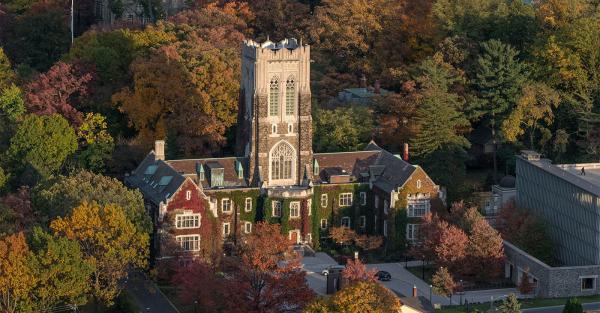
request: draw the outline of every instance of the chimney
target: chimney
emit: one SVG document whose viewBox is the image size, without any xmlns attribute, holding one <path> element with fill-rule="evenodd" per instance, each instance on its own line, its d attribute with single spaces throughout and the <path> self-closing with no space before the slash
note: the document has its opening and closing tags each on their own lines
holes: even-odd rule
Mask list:
<svg viewBox="0 0 600 313">
<path fill-rule="evenodd" d="M 155 146 L 154 150 L 155 154 L 155 159 L 158 160 L 165 160 L 165 141 L 163 140 L 156 140 L 155 142 Z"/>
<path fill-rule="evenodd" d="M 416 285 L 414 285 L 412 291 L 412 296 L 413 298 L 417 298 L 418 294 L 417 293 L 417 289 Z"/>
<path fill-rule="evenodd" d="M 381 93 L 381 89 L 380 82 L 379 80 L 376 80 L 374 86 L 374 92 L 375 94 L 379 94 Z"/>
<path fill-rule="evenodd" d="M 409 148 L 408 143 L 404 143 L 403 148 L 403 160 L 408 162 L 409 158 Z"/>
<path fill-rule="evenodd" d="M 363 74 L 360 79 L 360 88 L 367 88 L 367 80 L 365 75 Z"/>
</svg>

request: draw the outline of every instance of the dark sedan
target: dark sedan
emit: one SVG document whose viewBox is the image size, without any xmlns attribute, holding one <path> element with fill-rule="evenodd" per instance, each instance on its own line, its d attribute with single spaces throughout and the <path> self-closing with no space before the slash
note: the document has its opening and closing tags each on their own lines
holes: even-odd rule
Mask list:
<svg viewBox="0 0 600 313">
<path fill-rule="evenodd" d="M 381 281 L 390 281 L 391 279 L 391 274 L 389 272 L 385 271 L 378 271 L 376 274 L 376 278 Z"/>
</svg>

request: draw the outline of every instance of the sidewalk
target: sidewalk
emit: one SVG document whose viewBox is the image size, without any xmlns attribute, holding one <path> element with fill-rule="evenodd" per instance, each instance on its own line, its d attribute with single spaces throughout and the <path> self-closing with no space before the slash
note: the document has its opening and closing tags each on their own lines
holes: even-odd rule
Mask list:
<svg viewBox="0 0 600 313">
<path fill-rule="evenodd" d="M 129 294 L 136 303 L 143 313 L 180 313 L 154 283 L 143 274 L 138 272 L 132 272 L 130 275 L 126 285 L 126 289 Z"/>
</svg>

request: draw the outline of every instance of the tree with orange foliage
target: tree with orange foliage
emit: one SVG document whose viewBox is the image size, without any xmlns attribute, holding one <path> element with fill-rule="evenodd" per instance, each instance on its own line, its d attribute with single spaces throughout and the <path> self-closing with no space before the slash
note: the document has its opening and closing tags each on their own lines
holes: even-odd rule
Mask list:
<svg viewBox="0 0 600 313">
<path fill-rule="evenodd" d="M 401 312 L 402 304 L 396 295 L 379 283 L 373 282 L 359 282 L 344 288 L 328 298 L 324 299 L 320 299 L 312 303 L 306 308 L 304 312 L 309 313 L 334 313 L 351 313 L 358 312 L 381 313 L 396 313 Z"/>
<path fill-rule="evenodd" d="M 419 235 L 420 245 L 413 245 L 409 251 L 410 255 L 417 259 L 435 260 L 437 255 L 436 252 L 436 248 L 439 242 L 440 242 L 441 230 L 448 227 L 448 223 L 440 218 L 440 217 L 429 212 L 422 217 L 422 222 L 419 229 Z"/>
<path fill-rule="evenodd" d="M 355 231 L 348 227 L 340 226 L 342 227 L 333 227 L 329 228 L 329 234 L 333 241 L 341 245 L 348 245 L 352 243 L 356 237 L 357 236 Z"/>
<path fill-rule="evenodd" d="M 393 93 L 383 96 L 375 101 L 373 106 L 374 114 L 374 119 L 379 122 L 379 127 L 377 127 L 376 132 L 378 142 L 384 145 L 393 151 L 397 151 L 401 149 L 403 144 L 409 142 L 409 140 L 415 136 L 419 129 L 419 125 L 414 122 L 416 117 L 418 104 L 422 96 L 416 90 L 416 84 L 413 80 L 402 83 L 402 90 L 398 93 Z"/>
<path fill-rule="evenodd" d="M 23 233 L 17 233 L 0 239 L 0 311 L 8 313 L 20 312 L 28 310 L 28 301 L 30 301 L 30 292 L 35 286 L 37 279 L 32 271 L 29 270 L 28 263 L 28 259 L 31 255 Z"/>
<path fill-rule="evenodd" d="M 524 271 L 522 274 L 521 279 L 517 287 L 520 293 L 523 294 L 529 294 L 533 292 L 534 290 L 534 286 L 532 282 L 530 281 L 530 277 L 528 271 Z"/>
<path fill-rule="evenodd" d="M 450 297 L 450 303 L 451 301 L 451 297 L 454 292 L 456 285 L 452 276 L 448 269 L 444 267 L 440 267 L 436 272 L 432 278 L 432 282 L 433 290 L 436 294 L 448 297 Z"/>
<path fill-rule="evenodd" d="M 85 262 L 93 268 L 89 283 L 92 290 L 92 295 L 97 305 L 101 302 L 107 305 L 111 305 L 120 292 L 122 287 L 121 281 L 126 278 L 130 269 L 137 268 L 144 268 L 147 264 L 149 245 L 149 237 L 147 233 L 140 232 L 131 221 L 129 221 L 122 208 L 112 204 L 101 206 L 95 203 L 84 203 L 73 209 L 69 216 L 57 218 L 51 222 L 50 227 L 56 235 L 61 235 L 78 242 L 81 246 Z"/>
<path fill-rule="evenodd" d="M 378 236 L 372 235 L 374 236 L 366 235 L 357 235 L 354 240 L 354 243 L 360 248 L 366 251 L 373 250 L 377 249 L 381 247 L 383 243 L 383 238 L 382 236 Z"/>
<path fill-rule="evenodd" d="M 435 249 L 436 255 L 436 264 L 447 268 L 454 273 L 458 273 L 464 265 L 463 263 L 467 255 L 467 247 L 469 240 L 465 232 L 459 228 L 453 225 L 448 225 L 448 227 L 441 229 L 439 243 Z"/>
<path fill-rule="evenodd" d="M 375 276 L 378 271 L 377 269 L 369 269 L 358 259 L 353 260 L 348 260 L 346 266 L 342 272 L 342 276 L 346 279 L 351 283 L 364 282 L 362 281 L 371 282 L 376 282 L 376 278 Z"/>
<path fill-rule="evenodd" d="M 92 74 L 88 73 L 81 73 L 80 69 L 71 64 L 59 62 L 50 68 L 47 72 L 42 74 L 34 81 L 27 86 L 26 103 L 28 111 L 39 115 L 51 115 L 57 113 L 66 118 L 71 124 L 76 126 L 80 125 L 83 120 L 82 114 L 75 108 L 73 100 L 77 97 L 84 96 L 88 93 L 88 84 L 92 79 Z"/>
<path fill-rule="evenodd" d="M 466 274 L 476 280 L 483 281 L 490 281 L 499 277 L 502 272 L 502 266 L 504 259 L 503 241 L 499 233 L 489 225 L 485 219 L 482 218 L 474 222 L 469 237 L 469 242 L 467 248 L 467 256 L 464 268 Z"/>
<path fill-rule="evenodd" d="M 308 286 L 305 279 L 306 273 L 301 270 L 297 255 L 290 253 L 290 241 L 282 234 L 280 225 L 260 222 L 255 225 L 251 234 L 245 237 L 245 241 L 240 245 L 238 255 L 241 255 L 241 260 L 235 265 L 235 269 L 230 273 L 233 277 L 227 281 L 226 291 L 228 300 L 226 304 L 229 311 L 246 312 L 279 312 L 283 310 L 300 310 L 313 299 L 314 293 Z"/>
</svg>

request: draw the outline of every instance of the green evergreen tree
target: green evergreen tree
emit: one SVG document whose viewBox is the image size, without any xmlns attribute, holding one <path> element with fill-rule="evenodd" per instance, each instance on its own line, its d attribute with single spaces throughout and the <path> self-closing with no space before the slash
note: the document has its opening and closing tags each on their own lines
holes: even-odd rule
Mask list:
<svg viewBox="0 0 600 313">
<path fill-rule="evenodd" d="M 581 304 L 577 298 L 571 298 L 569 299 L 568 299 L 564 307 L 562 312 L 565 313 L 583 313 L 583 309 Z"/>
<path fill-rule="evenodd" d="M 508 297 L 504 299 L 502 303 L 499 307 L 501 313 L 520 313 L 521 311 L 521 305 L 518 300 L 514 293 L 511 293 Z"/>
<path fill-rule="evenodd" d="M 492 137 L 494 144 L 498 144 L 498 131 L 500 126 L 515 104 L 526 78 L 524 64 L 517 59 L 519 52 L 510 46 L 497 40 L 490 40 L 482 44 L 482 52 L 477 61 L 477 67 L 474 80 L 475 88 L 479 93 L 480 101 L 476 101 L 472 107 L 474 115 L 488 122 L 492 131 Z M 495 148 L 493 153 L 494 173 L 494 181 L 497 181 L 497 161 L 496 150 Z"/>
</svg>

